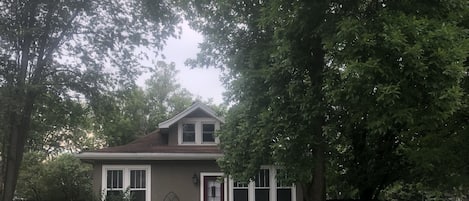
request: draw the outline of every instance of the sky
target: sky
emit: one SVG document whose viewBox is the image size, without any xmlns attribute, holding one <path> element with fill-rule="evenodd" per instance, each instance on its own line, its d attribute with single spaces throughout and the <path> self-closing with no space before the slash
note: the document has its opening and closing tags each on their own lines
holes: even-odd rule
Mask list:
<svg viewBox="0 0 469 201">
<path fill-rule="evenodd" d="M 186 24 L 182 24 L 182 34 L 180 39 L 171 38 L 167 42 L 167 44 L 162 53 L 166 56 L 165 62 L 174 62 L 176 65 L 176 69 L 179 71 L 176 78 L 180 85 L 196 96 L 201 96 L 205 100 L 212 99 L 214 103 L 218 104 L 223 103 L 222 94 L 225 90 L 220 80 L 221 72 L 219 69 L 211 68 L 200 68 L 192 69 L 189 67 L 184 65 L 185 60 L 189 58 L 195 58 L 197 53 L 199 52 L 198 44 L 202 42 L 203 36 L 199 33 L 193 30 Z"/>
</svg>

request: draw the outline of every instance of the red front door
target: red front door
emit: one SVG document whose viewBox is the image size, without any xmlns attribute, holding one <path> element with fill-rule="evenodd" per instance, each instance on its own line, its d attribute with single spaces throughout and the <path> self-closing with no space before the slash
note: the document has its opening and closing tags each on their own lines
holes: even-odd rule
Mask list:
<svg viewBox="0 0 469 201">
<path fill-rule="evenodd" d="M 222 179 L 218 179 L 221 177 L 213 176 L 204 176 L 203 182 L 204 184 L 204 201 L 223 201 L 224 199 L 224 184 L 222 183 Z"/>
</svg>

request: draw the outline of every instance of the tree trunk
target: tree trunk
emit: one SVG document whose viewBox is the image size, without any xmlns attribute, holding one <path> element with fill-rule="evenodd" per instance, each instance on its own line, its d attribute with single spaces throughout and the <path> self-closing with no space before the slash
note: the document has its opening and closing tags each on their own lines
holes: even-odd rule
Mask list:
<svg viewBox="0 0 469 201">
<path fill-rule="evenodd" d="M 30 67 L 31 57 L 31 44 L 33 44 L 33 33 L 30 29 L 35 26 L 38 1 L 33 1 L 25 5 L 25 12 L 20 12 L 16 17 L 20 20 L 23 36 L 18 44 L 20 58 L 18 61 L 15 72 L 16 79 L 8 83 L 10 89 L 8 93 L 10 99 L 7 111 L 7 124 L 6 139 L 4 146 L 7 146 L 4 161 L 5 168 L 3 174 L 3 192 L 1 201 L 13 201 L 20 166 L 22 161 L 28 134 L 30 130 L 32 113 L 36 95 L 37 94 L 32 87 L 28 87 L 28 78 L 32 78 L 27 74 Z M 33 82 L 31 85 L 38 84 Z M 41 76 L 39 74 L 35 76 Z"/>
<path fill-rule="evenodd" d="M 13 200 L 17 182 L 20 167 L 23 157 L 27 135 L 30 129 L 31 116 L 33 109 L 33 104 L 34 96 L 27 96 L 25 102 L 24 107 L 21 107 L 21 112 L 15 111 L 11 111 L 9 117 L 9 133 L 5 133 L 9 135 L 8 145 L 8 149 L 6 155 L 7 157 L 5 161 L 6 165 L 4 176 L 4 186 L 3 190 L 2 201 L 9 201 Z"/>
<path fill-rule="evenodd" d="M 326 195 L 325 188 L 326 190 L 325 175 L 325 157 L 323 145 L 321 143 L 318 148 L 315 155 L 316 163 L 313 174 L 312 198 L 311 201 L 325 201 L 326 199 Z"/>
<path fill-rule="evenodd" d="M 359 193 L 360 199 L 360 200 L 367 201 L 371 201 L 375 200 L 374 197 L 374 189 L 370 188 L 366 188 L 368 189 L 361 189 Z"/>
<path fill-rule="evenodd" d="M 325 201 L 326 199 L 326 194 L 325 171 L 325 161 L 324 146 L 320 145 L 316 151 L 315 156 L 315 160 L 316 160 L 314 169 L 312 171 L 312 180 L 310 183 L 304 184 L 302 185 L 303 199 L 305 201 Z"/>
<path fill-rule="evenodd" d="M 17 122 L 13 120 L 9 123 L 14 125 L 11 126 L 10 134 L 9 147 L 7 151 L 6 167 L 4 184 L 3 197 L 2 201 L 8 201 L 13 200 L 15 188 L 16 187 L 17 179 L 19 171 L 19 166 L 21 162 L 22 154 L 18 154 L 21 145 L 19 144 L 22 137 L 18 130 L 18 126 L 14 124 Z"/>
<path fill-rule="evenodd" d="M 323 71 L 325 64 L 324 60 L 325 54 L 323 49 L 322 38 L 318 36 L 311 38 L 309 51 L 311 54 L 311 60 L 307 63 L 310 67 L 309 72 L 309 76 L 312 82 L 311 84 L 313 92 L 312 94 L 319 104 L 319 111 L 311 111 L 314 112 L 318 112 L 311 123 L 314 133 L 313 133 L 316 138 L 311 143 L 315 145 L 315 150 L 314 155 L 315 165 L 312 174 L 312 181 L 309 196 L 307 200 L 310 201 L 326 201 L 325 164 L 325 150 L 326 146 L 323 128 L 325 124 L 324 103 L 324 96 L 322 88 L 323 82 Z"/>
</svg>

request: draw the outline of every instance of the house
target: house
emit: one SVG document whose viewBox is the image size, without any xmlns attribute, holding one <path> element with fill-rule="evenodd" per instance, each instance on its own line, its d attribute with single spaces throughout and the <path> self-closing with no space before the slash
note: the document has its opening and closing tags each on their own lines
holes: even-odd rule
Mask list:
<svg viewBox="0 0 469 201">
<path fill-rule="evenodd" d="M 283 185 L 276 181 L 275 176 L 277 169 L 271 166 L 262 167 L 255 180 L 249 183 L 236 182 L 223 174 L 216 162 L 217 158 L 222 157 L 223 153 L 218 147 L 219 139 L 213 135 L 224 122 L 223 118 L 217 116 L 213 110 L 201 103 L 195 103 L 188 108 L 170 119 L 159 124 L 159 129 L 152 133 L 123 146 L 110 147 L 94 151 L 79 153 L 77 157 L 86 162 L 93 164 L 93 182 L 94 192 L 102 194 L 104 199 L 108 196 L 116 195 L 126 191 L 137 201 L 271 201 L 294 201 L 301 200 L 301 195 L 295 185 Z"/>
</svg>

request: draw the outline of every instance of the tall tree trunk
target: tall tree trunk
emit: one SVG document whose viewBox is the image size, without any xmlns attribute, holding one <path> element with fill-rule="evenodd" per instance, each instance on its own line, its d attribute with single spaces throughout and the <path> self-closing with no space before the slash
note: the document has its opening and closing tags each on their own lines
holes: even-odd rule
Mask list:
<svg viewBox="0 0 469 201">
<path fill-rule="evenodd" d="M 325 175 L 325 162 L 324 145 L 320 144 L 317 149 L 315 154 L 316 164 L 313 172 L 312 191 L 312 197 L 311 201 L 325 201 L 326 199 L 326 195 L 325 188 L 326 190 Z"/>
<path fill-rule="evenodd" d="M 359 196 L 360 196 L 360 200 L 365 201 L 371 201 L 375 200 L 374 197 L 374 189 L 372 188 L 367 188 L 365 189 L 360 189 Z"/>
<path fill-rule="evenodd" d="M 11 125 L 9 133 L 10 137 L 8 143 L 8 148 L 6 156 L 7 156 L 6 161 L 5 175 L 3 195 L 3 201 L 9 201 L 13 199 L 17 180 L 17 176 L 19 171 L 20 157 L 22 158 L 22 156 L 18 155 L 19 143 L 21 141 L 22 135 L 18 130 L 19 125 L 17 125 L 17 121 L 15 121 L 15 117 L 9 121 L 10 125 Z"/>
<path fill-rule="evenodd" d="M 9 201 L 13 200 L 20 168 L 23 157 L 26 142 L 27 138 L 30 128 L 31 117 L 33 109 L 34 95 L 29 95 L 24 97 L 25 101 L 24 106 L 19 109 L 21 110 L 11 111 L 9 117 L 9 133 L 6 134 L 9 135 L 8 145 L 8 149 L 6 155 L 7 157 L 5 163 L 6 166 L 4 174 L 4 183 L 3 190 L 2 201 Z"/>
<path fill-rule="evenodd" d="M 5 134 L 7 138 L 6 143 L 7 148 L 4 161 L 3 188 L 2 201 L 9 201 L 13 200 L 16 187 L 19 170 L 23 157 L 25 145 L 31 124 L 31 118 L 33 111 L 33 106 L 37 92 L 35 90 L 33 86 L 37 87 L 37 82 L 31 82 L 31 78 L 28 72 L 32 64 L 30 64 L 32 58 L 31 51 L 31 44 L 33 44 L 33 32 L 31 29 L 35 27 L 37 8 L 39 1 L 32 1 L 25 5 L 25 12 L 18 12 L 16 17 L 20 19 L 21 29 L 17 29 L 23 36 L 18 42 L 17 48 L 19 48 L 17 53 L 19 57 L 15 74 L 16 79 L 7 84 L 11 87 L 8 93 L 10 99 L 8 108 L 8 128 Z"/>
<path fill-rule="evenodd" d="M 312 176 L 312 182 L 308 183 L 302 185 L 303 199 L 305 201 L 324 201 L 326 200 L 326 196 L 325 167 L 325 161 L 324 146 L 323 144 L 318 146 L 314 155 L 315 159 L 315 165 L 311 172 Z"/>
<path fill-rule="evenodd" d="M 322 39 L 320 36 L 314 36 L 310 42 L 309 51 L 311 58 L 307 64 L 309 67 L 309 75 L 313 92 L 314 100 L 316 100 L 319 107 L 315 107 L 315 109 L 320 111 L 310 111 L 317 114 L 316 115 L 311 123 L 315 137 L 313 143 L 316 148 L 314 154 L 315 166 L 312 173 L 312 177 L 311 196 L 310 201 L 326 201 L 325 164 L 325 150 L 326 146 L 323 128 L 325 124 L 325 115 L 324 113 L 325 109 L 324 96 L 322 88 L 323 82 L 323 72 L 325 65 L 325 53 L 323 48 Z"/>
</svg>

